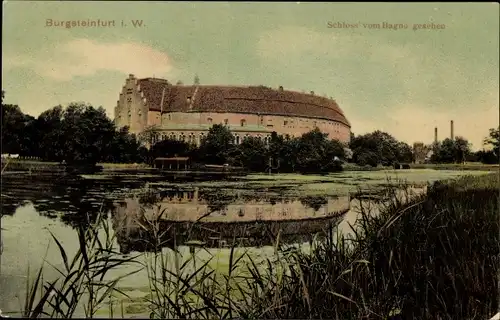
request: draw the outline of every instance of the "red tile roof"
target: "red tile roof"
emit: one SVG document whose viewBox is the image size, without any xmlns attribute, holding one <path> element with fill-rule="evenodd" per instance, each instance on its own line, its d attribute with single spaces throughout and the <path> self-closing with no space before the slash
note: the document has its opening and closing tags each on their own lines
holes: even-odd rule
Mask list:
<svg viewBox="0 0 500 320">
<path fill-rule="evenodd" d="M 337 121 L 351 126 L 340 108 L 335 101 L 324 97 L 291 91 L 281 91 L 261 86 L 240 87 L 236 86 L 220 86 L 202 85 L 198 86 L 184 85 L 172 85 L 167 80 L 147 78 L 138 80 L 140 89 L 143 93 L 150 110 L 156 111 L 173 112 L 214 112 L 247 113 L 269 115 L 276 115 L 318 118 Z M 193 99 L 192 110 L 188 98 Z M 160 107 L 163 96 L 163 108 Z M 198 89 L 195 95 L 196 86 Z"/>
</svg>

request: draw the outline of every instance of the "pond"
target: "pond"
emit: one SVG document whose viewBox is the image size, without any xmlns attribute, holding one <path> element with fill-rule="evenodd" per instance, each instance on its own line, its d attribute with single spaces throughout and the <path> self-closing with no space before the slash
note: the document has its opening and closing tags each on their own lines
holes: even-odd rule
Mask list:
<svg viewBox="0 0 500 320">
<path fill-rule="evenodd" d="M 379 188 L 391 181 L 403 180 L 415 184 L 453 178 L 466 174 L 486 174 L 479 171 L 474 172 L 433 170 L 344 172 L 323 176 L 309 176 L 285 174 L 273 175 L 252 175 L 217 181 L 166 181 L 165 177 L 150 175 L 109 175 L 103 174 L 73 178 L 36 177 L 22 174 L 2 177 L 2 217 L 1 221 L 3 250 L 0 273 L 0 308 L 4 314 L 16 315 L 23 307 L 28 268 L 32 278 L 44 259 L 59 267 L 62 263 L 58 249 L 51 239 L 51 232 L 61 242 L 70 258 L 78 248 L 77 227 L 84 227 L 95 220 L 100 211 L 105 214 L 116 237 L 116 243 L 122 254 L 132 254 L 151 250 L 151 232 L 138 227 L 141 221 L 157 221 L 161 230 L 167 230 L 162 246 L 171 247 L 176 243 L 182 255 L 189 255 L 195 246 L 203 246 L 195 254 L 201 257 L 215 257 L 212 267 L 226 266 L 229 253 L 228 246 L 235 241 L 238 246 L 247 247 L 253 255 L 263 258 L 274 254 L 273 242 L 279 234 L 280 243 L 306 243 L 330 230 L 332 226 L 341 225 L 346 232 L 357 217 L 350 194 L 361 188 Z M 149 293 L 147 273 L 140 272 L 120 282 L 120 288 L 139 300 Z M 128 301 L 124 311 L 125 317 L 148 314 L 134 302 Z M 54 269 L 45 265 L 44 276 L 47 280 L 58 275 Z M 97 316 L 106 318 L 109 311 L 105 310 Z M 113 274 L 122 274 L 130 270 L 122 270 L 115 270 Z"/>
</svg>

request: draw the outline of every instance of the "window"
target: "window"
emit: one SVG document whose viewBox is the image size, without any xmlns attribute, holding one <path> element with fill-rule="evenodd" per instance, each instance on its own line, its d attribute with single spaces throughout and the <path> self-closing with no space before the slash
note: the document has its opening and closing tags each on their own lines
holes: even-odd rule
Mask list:
<svg viewBox="0 0 500 320">
<path fill-rule="evenodd" d="M 191 103 L 191 98 L 189 95 L 187 98 L 187 102 L 188 104 Z"/>
<path fill-rule="evenodd" d="M 239 135 L 236 135 L 236 144 L 240 144 L 240 139 Z"/>
<path fill-rule="evenodd" d="M 284 126 L 285 126 L 289 123 L 288 122 L 286 119 L 284 122 Z"/>
<path fill-rule="evenodd" d="M 171 120 L 171 116 L 172 115 L 168 114 L 168 120 Z"/>
<path fill-rule="evenodd" d="M 129 89 L 127 89 L 126 93 L 128 94 L 132 94 L 133 93 L 133 89 L 131 88 Z"/>
<path fill-rule="evenodd" d="M 246 125 L 246 120 L 245 119 L 241 119 L 240 122 L 240 124 L 242 127 Z"/>
<path fill-rule="evenodd" d="M 263 125 L 264 123 L 264 117 L 262 116 L 260 116 L 260 125 Z"/>
<path fill-rule="evenodd" d="M 181 137 L 181 141 L 185 142 L 186 140 L 186 138 L 184 134 L 182 134 Z"/>
<path fill-rule="evenodd" d="M 224 119 L 224 123 L 227 127 L 228 123 L 228 119 Z"/>
<path fill-rule="evenodd" d="M 212 124 L 213 119 L 211 118 L 207 118 L 207 120 L 208 124 Z"/>
</svg>

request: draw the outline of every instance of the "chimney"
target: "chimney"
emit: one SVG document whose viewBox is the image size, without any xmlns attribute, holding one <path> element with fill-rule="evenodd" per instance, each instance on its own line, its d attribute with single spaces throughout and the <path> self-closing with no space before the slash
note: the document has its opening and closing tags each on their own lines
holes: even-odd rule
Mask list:
<svg viewBox="0 0 500 320">
<path fill-rule="evenodd" d="M 435 127 L 434 132 L 434 141 L 437 145 L 438 141 L 438 129 L 439 128 Z"/>
<path fill-rule="evenodd" d="M 454 140 L 454 123 L 452 119 L 450 123 L 450 127 L 451 133 L 450 131 L 451 136 L 451 140 Z"/>
</svg>

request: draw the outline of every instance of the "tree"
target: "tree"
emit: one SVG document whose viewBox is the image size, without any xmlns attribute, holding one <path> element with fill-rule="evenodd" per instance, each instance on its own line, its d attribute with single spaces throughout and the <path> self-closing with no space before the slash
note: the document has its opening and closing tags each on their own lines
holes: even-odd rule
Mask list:
<svg viewBox="0 0 500 320">
<path fill-rule="evenodd" d="M 454 145 L 455 161 L 456 162 L 464 163 L 466 159 L 471 153 L 471 146 L 469 142 L 463 137 L 457 136 L 454 141 Z"/>
<path fill-rule="evenodd" d="M 63 154 L 64 150 L 64 140 L 66 137 L 62 127 L 62 120 L 64 112 L 62 106 L 57 106 L 44 112 L 43 111 L 35 121 L 35 131 L 39 133 L 40 141 L 37 156 L 41 157 L 43 160 L 52 161 L 62 161 L 64 157 Z"/>
<path fill-rule="evenodd" d="M 258 172 L 262 172 L 266 170 L 268 163 L 267 150 L 266 146 L 262 140 L 255 137 L 248 137 L 243 140 L 241 144 L 237 146 L 237 153 L 236 160 L 239 165 L 249 169 L 249 170 Z"/>
<path fill-rule="evenodd" d="M 342 158 L 345 156 L 344 147 L 340 142 L 327 139 L 328 135 L 316 128 L 316 129 L 302 135 L 299 140 L 297 158 L 297 169 L 302 172 L 306 173 L 335 171 L 339 169 L 338 164 L 334 161 L 335 157 Z"/>
<path fill-rule="evenodd" d="M 150 159 L 154 159 L 158 157 L 174 157 L 189 156 L 192 150 L 191 146 L 187 142 L 170 139 L 166 139 L 158 142 L 151 147 L 150 152 Z"/>
<path fill-rule="evenodd" d="M 27 118 L 17 105 L 3 104 L 2 102 L 2 108 L 1 113 L 2 119 L 1 138 L 2 152 L 4 153 L 19 154 L 22 150 L 23 136 L 24 138 Z"/>
<path fill-rule="evenodd" d="M 97 108 L 80 103 L 71 103 L 64 112 L 63 118 L 61 123 L 62 131 L 65 135 L 64 144 L 64 160 L 69 164 L 73 164 L 94 165 L 105 158 L 115 134 L 115 128 L 111 120 L 106 115 L 106 111 L 101 107 Z"/>
<path fill-rule="evenodd" d="M 152 126 L 147 126 L 139 135 L 139 141 L 144 144 L 148 146 L 151 146 L 158 142 L 159 138 L 159 134 L 160 128 L 156 125 L 150 125 Z"/>
<path fill-rule="evenodd" d="M 129 133 L 129 129 L 126 125 L 126 127 L 121 128 L 115 132 L 110 148 L 106 156 L 106 161 L 114 163 L 136 163 L 144 161 L 140 153 L 140 143 L 137 139 L 135 135 Z"/>
<path fill-rule="evenodd" d="M 489 129 L 489 135 L 488 137 L 484 139 L 484 145 L 488 145 L 492 147 L 494 152 L 497 156 L 500 155 L 500 127 L 498 128 L 493 128 Z"/>
<path fill-rule="evenodd" d="M 204 163 L 219 164 L 226 164 L 231 157 L 231 153 L 234 152 L 234 138 L 232 134 L 229 129 L 225 126 L 220 124 L 214 124 L 210 129 L 206 137 L 202 139 L 200 147 L 197 153 L 197 159 L 206 162 Z"/>
<path fill-rule="evenodd" d="M 440 143 L 433 145 L 433 154 L 430 160 L 435 163 L 463 163 L 468 155 L 471 153 L 470 148 L 470 144 L 465 138 L 461 137 L 456 137 L 453 141 L 449 138 L 444 140 Z"/>
<path fill-rule="evenodd" d="M 411 162 L 413 158 L 412 148 L 406 143 L 398 141 L 390 134 L 378 130 L 371 133 L 354 137 L 349 144 L 350 149 L 353 151 L 353 161 L 360 165 L 368 165 L 376 166 L 379 164 L 390 166 L 397 162 Z"/>
</svg>

